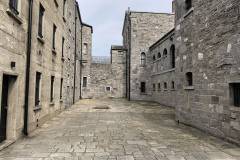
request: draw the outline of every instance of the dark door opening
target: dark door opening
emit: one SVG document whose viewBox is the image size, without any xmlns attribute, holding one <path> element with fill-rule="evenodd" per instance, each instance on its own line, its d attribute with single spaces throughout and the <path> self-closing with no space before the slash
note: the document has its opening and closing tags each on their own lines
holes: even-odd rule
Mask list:
<svg viewBox="0 0 240 160">
<path fill-rule="evenodd" d="M 6 135 L 7 119 L 7 115 L 8 99 L 8 83 L 9 77 L 5 75 L 3 75 L 2 88 L 2 93 L 1 106 L 1 110 L 0 127 L 0 142 L 4 141 L 5 139 L 6 141 Z"/>
</svg>

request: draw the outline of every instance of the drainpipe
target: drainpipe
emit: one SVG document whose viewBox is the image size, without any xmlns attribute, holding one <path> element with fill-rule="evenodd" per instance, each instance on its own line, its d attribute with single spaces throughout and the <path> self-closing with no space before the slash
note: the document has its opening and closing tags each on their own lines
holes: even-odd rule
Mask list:
<svg viewBox="0 0 240 160">
<path fill-rule="evenodd" d="M 129 23 L 129 101 L 131 101 L 131 24 L 130 13 L 130 9 L 129 11 L 128 17 Z"/>
<path fill-rule="evenodd" d="M 125 58 L 126 56 L 126 99 L 127 97 L 128 92 L 127 85 L 127 55 L 128 49 L 126 52 Z"/>
<path fill-rule="evenodd" d="M 26 80 L 25 91 L 25 95 L 24 112 L 24 128 L 23 133 L 26 135 L 28 135 L 28 106 L 29 90 L 29 83 L 30 67 L 30 63 L 31 47 L 31 42 L 32 26 L 32 18 L 33 4 L 33 0 L 29 0 L 30 4 L 29 2 L 29 13 L 28 30 L 28 35 L 27 52 L 27 58 L 26 75 Z"/>
<path fill-rule="evenodd" d="M 82 43 L 83 45 L 82 40 L 83 40 L 82 35 L 83 30 L 83 26 L 81 23 L 81 51 L 80 64 L 80 99 L 82 99 Z"/>
<path fill-rule="evenodd" d="M 77 20 L 77 16 L 76 11 L 77 5 L 78 5 L 76 1 L 75 8 L 75 46 L 74 61 L 74 83 L 73 98 L 73 105 L 75 102 L 75 92 L 76 78 L 76 46 L 77 48 L 76 41 L 76 35 L 77 29 L 76 31 L 77 23 L 76 25 Z"/>
</svg>

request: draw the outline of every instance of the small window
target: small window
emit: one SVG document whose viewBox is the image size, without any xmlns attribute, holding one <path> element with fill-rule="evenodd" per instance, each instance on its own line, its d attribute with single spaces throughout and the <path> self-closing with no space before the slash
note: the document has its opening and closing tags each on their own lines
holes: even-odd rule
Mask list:
<svg viewBox="0 0 240 160">
<path fill-rule="evenodd" d="M 17 15 L 19 15 L 18 8 L 18 0 L 10 0 L 9 3 L 9 7 L 12 12 Z"/>
<path fill-rule="evenodd" d="M 54 98 L 54 76 L 51 76 L 51 90 L 50 101 L 52 102 Z"/>
<path fill-rule="evenodd" d="M 122 63 L 123 63 L 124 59 L 124 55 L 122 51 L 119 51 L 118 54 L 118 61 Z"/>
<path fill-rule="evenodd" d="M 87 54 L 87 45 L 88 44 L 84 43 L 83 53 L 86 54 Z"/>
<path fill-rule="evenodd" d="M 192 72 L 187 72 L 186 74 L 187 86 L 193 86 L 193 76 Z"/>
<path fill-rule="evenodd" d="M 146 82 L 141 82 L 141 93 L 145 93 L 146 92 L 145 83 Z"/>
<path fill-rule="evenodd" d="M 186 8 L 188 11 L 192 6 L 192 0 L 185 0 Z"/>
<path fill-rule="evenodd" d="M 66 38 L 62 37 L 62 57 L 64 57 L 64 49 L 65 39 Z"/>
<path fill-rule="evenodd" d="M 52 46 L 53 44 L 52 49 L 55 50 L 55 40 L 56 30 L 57 28 L 55 24 L 53 26 L 53 42 Z"/>
<path fill-rule="evenodd" d="M 234 105 L 236 107 L 240 107 L 240 83 L 231 83 L 230 86 L 230 98 L 234 99 L 233 100 L 233 103 L 229 105 Z"/>
<path fill-rule="evenodd" d="M 36 73 L 36 77 L 35 92 L 35 105 L 38 106 L 40 102 L 40 91 L 41 77 L 41 73 L 37 72 Z"/>
<path fill-rule="evenodd" d="M 106 92 L 110 92 L 111 91 L 111 87 L 106 87 Z"/>
<path fill-rule="evenodd" d="M 164 89 L 167 90 L 167 82 L 164 82 Z"/>
<path fill-rule="evenodd" d="M 174 90 L 175 88 L 175 84 L 173 80 L 171 83 L 171 89 Z"/>
<path fill-rule="evenodd" d="M 61 78 L 60 91 L 60 99 L 62 99 L 62 92 L 63 82 L 63 78 Z"/>
<path fill-rule="evenodd" d="M 83 87 L 87 87 L 87 77 L 83 77 Z"/>
<path fill-rule="evenodd" d="M 165 48 L 163 53 L 165 57 L 167 54 L 167 49 L 166 50 Z"/>
<path fill-rule="evenodd" d="M 41 4 L 40 3 L 39 16 L 39 22 L 38 33 L 39 37 L 43 38 L 43 22 L 44 12 L 45 10 Z"/>
<path fill-rule="evenodd" d="M 146 66 L 146 55 L 143 51 L 141 54 L 141 66 Z"/>
<path fill-rule="evenodd" d="M 153 91 L 157 90 L 156 89 L 156 87 L 154 83 L 153 85 Z"/>
<path fill-rule="evenodd" d="M 158 83 L 158 90 L 161 90 L 161 85 L 162 84 Z"/>
<path fill-rule="evenodd" d="M 153 61 L 157 60 L 156 59 L 154 54 L 153 57 Z"/>
<path fill-rule="evenodd" d="M 171 68 L 175 68 L 175 47 L 173 44 L 170 49 L 171 57 L 170 56 L 171 63 L 170 61 L 171 65 Z"/>
<path fill-rule="evenodd" d="M 158 55 L 158 59 L 161 58 L 161 53 L 159 51 Z"/>
</svg>

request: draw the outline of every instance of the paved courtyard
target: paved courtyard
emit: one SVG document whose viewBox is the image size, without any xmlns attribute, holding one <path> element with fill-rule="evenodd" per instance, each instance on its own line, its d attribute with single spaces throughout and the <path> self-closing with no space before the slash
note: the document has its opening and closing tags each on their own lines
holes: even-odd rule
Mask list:
<svg viewBox="0 0 240 160">
<path fill-rule="evenodd" d="M 0 158 L 5 160 L 10 159 L 43 159 L 48 160 L 53 159 L 78 160 L 196 160 L 240 160 L 240 148 L 234 145 L 218 139 L 207 134 L 190 127 L 178 124 L 174 120 L 174 110 L 170 108 L 154 103 L 146 102 L 129 102 L 123 99 L 117 100 L 83 100 L 74 105 L 55 118 L 45 124 L 40 128 L 30 134 L 27 138 L 19 140 L 4 150 L 0 151 Z M 92 109 L 95 107 L 103 108 L 108 107 L 111 109 Z"/>
</svg>

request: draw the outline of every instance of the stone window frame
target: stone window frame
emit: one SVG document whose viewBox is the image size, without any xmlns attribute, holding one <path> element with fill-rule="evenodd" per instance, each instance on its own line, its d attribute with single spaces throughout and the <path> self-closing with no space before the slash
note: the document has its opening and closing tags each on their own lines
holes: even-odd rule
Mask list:
<svg viewBox="0 0 240 160">
<path fill-rule="evenodd" d="M 164 91 L 167 91 L 167 82 L 164 82 Z"/>
<path fill-rule="evenodd" d="M 163 56 L 166 57 L 168 54 L 168 52 L 166 48 L 165 48 L 163 52 Z"/>
<path fill-rule="evenodd" d="M 83 46 L 83 54 L 87 55 L 88 50 L 87 47 L 88 49 L 88 44 L 86 43 L 84 43 Z"/>
<path fill-rule="evenodd" d="M 230 99 L 229 103 L 231 103 L 228 105 L 233 106 L 237 108 L 240 108 L 240 83 L 235 82 L 237 83 L 229 83 L 229 101 Z"/>
<path fill-rule="evenodd" d="M 83 87 L 87 87 L 87 77 L 83 77 Z"/>
<path fill-rule="evenodd" d="M 41 104 L 41 92 L 42 86 L 41 88 L 42 84 L 42 79 L 41 81 L 42 77 L 42 73 L 37 71 L 36 74 L 35 89 L 35 106 L 40 106 Z"/>
<path fill-rule="evenodd" d="M 44 25 L 45 13 L 44 15 L 45 9 L 41 3 L 39 3 L 39 17 L 38 21 L 39 19 L 38 24 L 38 32 L 37 39 L 43 44 L 45 44 L 45 42 L 43 38 L 44 36 L 43 37 L 44 33 Z"/>
<path fill-rule="evenodd" d="M 156 89 L 156 86 L 154 82 L 153 84 L 153 91 L 157 90 Z"/>
<path fill-rule="evenodd" d="M 147 63 L 146 58 L 146 53 L 144 52 L 142 52 L 140 56 L 140 61 L 141 67 L 146 67 Z"/>
<path fill-rule="evenodd" d="M 176 55 L 175 51 L 176 53 L 175 46 L 173 43 L 170 48 L 170 63 L 171 69 L 174 69 L 176 65 L 175 62 L 175 53 Z"/>
<path fill-rule="evenodd" d="M 111 92 L 111 87 L 110 86 L 106 86 L 105 89 L 106 92 Z"/>
<path fill-rule="evenodd" d="M 55 76 L 52 75 L 51 78 L 51 82 L 50 86 L 51 84 L 50 95 L 50 102 L 53 103 L 54 101 L 54 86 Z"/>
<path fill-rule="evenodd" d="M 146 82 L 141 82 L 140 85 L 140 92 L 142 93 L 146 93 Z"/>
<path fill-rule="evenodd" d="M 161 54 L 162 53 L 158 52 L 158 57 L 156 58 L 160 59 L 161 58 Z"/>
<path fill-rule="evenodd" d="M 161 83 L 158 83 L 158 91 L 162 90 L 161 89 Z"/>
<path fill-rule="evenodd" d="M 187 72 L 185 75 L 185 80 L 186 78 L 185 83 L 185 87 L 184 85 L 183 89 L 188 90 L 194 90 L 194 77 L 192 72 Z"/>
<path fill-rule="evenodd" d="M 22 23 L 23 25 L 23 20 L 19 17 L 21 17 L 21 1 L 23 0 L 15 0 L 17 1 L 17 5 L 13 7 L 11 5 L 10 7 L 10 3 L 13 3 L 12 0 L 7 0 L 9 1 L 8 5 L 9 4 L 9 6 L 6 10 L 7 14 L 11 17 L 18 23 L 21 25 Z"/>
<path fill-rule="evenodd" d="M 60 102 L 63 98 L 63 78 L 61 78 L 60 83 Z"/>
</svg>

